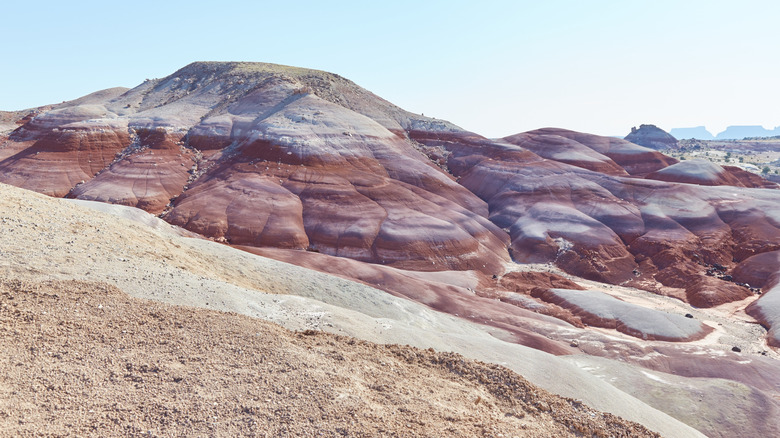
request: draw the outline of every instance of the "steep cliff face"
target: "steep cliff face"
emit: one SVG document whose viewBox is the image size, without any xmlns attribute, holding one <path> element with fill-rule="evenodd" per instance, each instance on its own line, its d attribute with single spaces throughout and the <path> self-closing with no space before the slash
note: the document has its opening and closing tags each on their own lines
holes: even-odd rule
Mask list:
<svg viewBox="0 0 780 438">
<path fill-rule="evenodd" d="M 650 124 L 642 124 L 639 128 L 633 127 L 630 134 L 627 135 L 624 139 L 633 143 L 653 149 L 659 150 L 678 149 L 678 144 L 677 139 L 668 133 L 654 125 Z"/>
</svg>

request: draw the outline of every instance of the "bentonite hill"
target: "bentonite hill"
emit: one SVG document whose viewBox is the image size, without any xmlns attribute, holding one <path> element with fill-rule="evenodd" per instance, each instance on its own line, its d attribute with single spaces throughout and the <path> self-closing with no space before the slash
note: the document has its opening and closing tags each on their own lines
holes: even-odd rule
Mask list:
<svg viewBox="0 0 780 438">
<path fill-rule="evenodd" d="M 503 365 L 545 389 L 642 425 L 665 436 L 770 436 L 779 429 L 780 365 L 776 351 L 780 337 L 773 329 L 780 318 L 780 198 L 777 185 L 738 168 L 675 160 L 657 151 L 623 140 L 550 127 L 491 140 L 444 121 L 409 113 L 337 75 L 314 70 L 255 63 L 194 63 L 163 79 L 148 80 L 134 89 L 113 88 L 57 105 L 0 114 L 0 182 L 71 201 L 54 201 L 3 186 L 2 275 L 22 282 L 3 285 L 4 338 L 17 340 L 13 352 L 43 339 L 53 346 L 37 347 L 5 364 L 10 367 L 45 361 L 44 374 L 72 373 L 72 378 L 6 392 L 5 421 L 28 412 L 39 422 L 52 420 L 59 406 L 73 410 L 75 401 L 56 398 L 78 385 L 127 378 L 138 388 L 176 372 L 151 362 L 171 360 L 150 347 L 133 347 L 156 356 L 114 375 L 87 377 L 102 367 L 85 352 L 70 354 L 63 338 L 98 323 L 61 310 L 28 327 L 19 303 L 28 302 L 25 313 L 72 309 L 90 294 L 140 313 L 126 318 L 134 324 L 174 324 L 192 310 L 131 300 L 110 287 L 139 297 L 237 312 L 277 322 L 291 329 L 324 330 L 378 342 L 433 348 Z M 389 398 L 357 392 L 347 367 L 334 369 L 343 391 L 322 408 L 365 424 L 371 408 L 393 416 Z M 296 352 L 319 344 L 322 357 L 334 352 L 359 360 L 361 351 L 348 341 L 320 334 L 310 339 L 287 335 Z M 459 358 L 415 354 L 414 368 L 398 371 L 415 389 L 436 383 L 413 381 L 424 362 L 444 374 Z M 257 403 L 240 405 L 296 424 L 311 415 L 290 404 L 271 410 L 257 394 Z M 416 350 L 391 350 L 360 343 L 380 363 L 407 357 Z M 143 422 L 119 416 L 114 424 L 153 428 L 154 407 L 146 404 Z M 271 401 L 300 397 L 302 389 L 265 388 Z M 261 323 L 200 312 L 192 319 L 222 318 L 219 326 Z M 506 410 L 501 403 L 535 403 L 503 392 L 488 405 Z M 542 418 L 576 433 L 578 421 L 546 415 Z M 399 420 L 409 433 L 427 434 L 425 427 Z M 181 344 L 173 328 L 159 337 L 171 345 Z M 161 385 L 157 397 L 173 397 L 177 386 Z M 389 378 L 360 376 L 368 389 Z M 230 380 L 231 371 L 219 367 L 210 378 Z M 457 384 L 498 385 L 470 377 L 475 371 Z M 201 371 L 213 368 L 202 343 Z M 337 420 L 311 423 L 335 433 Z M 115 213 L 125 220 L 81 208 L 85 205 Z M 438 426 L 444 417 L 432 411 L 426 421 Z M 249 433 L 232 422 L 223 433 Z M 465 435 L 478 433 L 473 426 L 454 430 Z M 192 323 L 192 337 L 209 326 Z M 602 422 L 592 427 L 636 427 Z M 87 413 L 72 422 L 86 428 Z M 41 336 L 21 339 L 29 330 L 38 330 Z M 56 328 L 73 323 L 73 333 Z M 18 379 L 46 379 L 10 373 Z M 188 430 L 178 426 L 154 433 Z M 106 404 L 89 409 L 108 413 Z M 467 404 L 450 407 L 464 414 Z M 479 434 L 500 433 L 481 427 Z M 244 349 L 257 357 L 257 346 Z"/>
</svg>

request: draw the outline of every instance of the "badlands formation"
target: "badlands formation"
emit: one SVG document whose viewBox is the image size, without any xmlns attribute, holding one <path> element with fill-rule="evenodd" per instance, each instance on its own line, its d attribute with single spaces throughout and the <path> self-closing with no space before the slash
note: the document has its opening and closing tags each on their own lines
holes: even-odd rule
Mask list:
<svg viewBox="0 0 780 438">
<path fill-rule="evenodd" d="M 585 408 L 609 412 L 666 436 L 773 436 L 780 428 L 780 355 L 780 219 L 780 192 L 776 185 L 739 169 L 675 159 L 628 141 L 550 127 L 491 140 L 445 121 L 409 113 L 335 74 L 269 64 L 196 62 L 163 79 L 148 80 L 134 89 L 113 88 L 57 105 L 0 114 L 0 257 L 2 300 L 4 345 L 13 345 L 3 388 L 2 421 L 22 433 L 90 433 L 90 425 L 118 434 L 148 430 L 161 435 L 191 430 L 233 434 L 272 429 L 278 434 L 337 433 L 427 435 L 450 428 L 463 435 L 546 436 L 558 432 L 637 437 L 645 429 L 590 410 L 596 423 L 580 421 Z M 210 398 L 177 389 L 170 379 L 196 380 L 204 394 L 230 381 L 248 382 L 247 366 L 264 375 L 295 371 L 255 395 L 240 387 L 213 400 L 233 407 L 212 408 L 197 424 L 179 424 Z M 79 342 L 62 339 L 99 323 L 95 302 L 115 327 L 126 321 L 139 336 L 132 339 L 108 325 L 93 350 L 104 361 L 117 348 L 115 362 L 100 364 Z M 129 394 L 120 408 L 108 406 L 94 391 L 119 391 L 123 383 L 161 398 L 158 406 Z M 462 354 L 467 358 L 404 347 L 384 347 L 325 334 L 321 330 L 381 344 L 400 344 Z M 313 335 L 296 335 L 256 320 L 178 305 L 241 313 Z M 264 353 L 251 333 L 280 339 L 277 351 Z M 240 355 L 288 361 L 284 372 Z M 215 345 L 234 367 L 219 365 L 207 354 Z M 79 417 L 57 423 L 57 409 L 78 409 Z M 423 391 L 443 385 L 443 404 Z M 320 407 L 316 413 L 299 407 L 300 396 Z M 247 340 L 229 348 L 226 332 Z M 307 395 L 305 385 L 334 387 Z M 498 364 L 527 378 L 530 384 L 505 369 L 472 361 Z M 547 397 L 542 405 L 528 391 Z M 32 429 L 51 422 L 51 430 Z M 322 365 L 309 370 L 306 360 Z"/>
</svg>

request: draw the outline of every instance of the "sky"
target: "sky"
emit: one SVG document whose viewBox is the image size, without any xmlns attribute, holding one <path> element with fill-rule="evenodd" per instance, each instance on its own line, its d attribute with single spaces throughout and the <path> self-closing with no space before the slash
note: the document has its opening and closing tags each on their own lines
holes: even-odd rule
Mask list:
<svg viewBox="0 0 780 438">
<path fill-rule="evenodd" d="M 148 78 L 164 77 L 193 61 L 258 61 L 306 67 L 337 73 L 407 110 L 447 120 L 488 137 L 500 137 L 537 128 L 552 126 L 605 135 L 626 135 L 632 127 L 646 122 L 667 129 L 705 125 L 714 135 L 729 125 L 762 125 L 770 129 L 780 125 L 780 58 L 777 54 L 780 41 L 780 1 L 625 0 L 469 1 L 245 1 L 55 1 L 42 0 L 35 2 L 7 2 L 0 7 L 0 38 L 4 41 L 0 69 L 0 110 L 16 110 L 74 99 L 91 92 L 115 86 L 134 87 Z"/>
</svg>

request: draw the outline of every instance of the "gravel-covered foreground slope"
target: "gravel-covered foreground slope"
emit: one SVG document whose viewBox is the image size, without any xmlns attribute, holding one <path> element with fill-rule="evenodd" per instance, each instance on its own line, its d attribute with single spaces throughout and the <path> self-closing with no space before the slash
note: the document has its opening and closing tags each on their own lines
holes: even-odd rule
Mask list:
<svg viewBox="0 0 780 438">
<path fill-rule="evenodd" d="M 40 283 L 0 280 L 0 428 L 4 435 L 69 436 L 417 436 L 552 436 L 649 437 L 658 435 L 637 424 L 593 410 L 575 400 L 558 397 L 540 389 L 504 367 L 476 362 L 455 354 L 395 345 L 384 346 L 316 331 L 290 332 L 274 324 L 236 314 L 170 305 L 131 297 L 106 284 L 65 281 Z"/>
<path fill-rule="evenodd" d="M 321 329 L 382 343 L 399 343 L 465 354 L 471 358 L 502 364 L 548 390 L 581 400 L 586 404 L 640 423 L 667 436 L 700 436 L 696 431 L 558 357 L 502 340 L 511 336 L 502 330 L 472 323 L 456 317 L 434 311 L 422 305 L 361 284 L 257 256 L 206 240 L 185 238 L 163 226 L 154 228 L 5 185 L 0 185 L 0 276 L 31 284 L 42 281 L 79 281 L 106 283 L 137 297 L 239 313 L 272 321 L 296 330 Z M 57 328 L 51 333 L 65 336 L 64 343 L 71 336 Z M 61 309 L 58 317 L 78 317 Z M 132 317 L 133 312 L 124 312 L 124 318 Z"/>
</svg>

